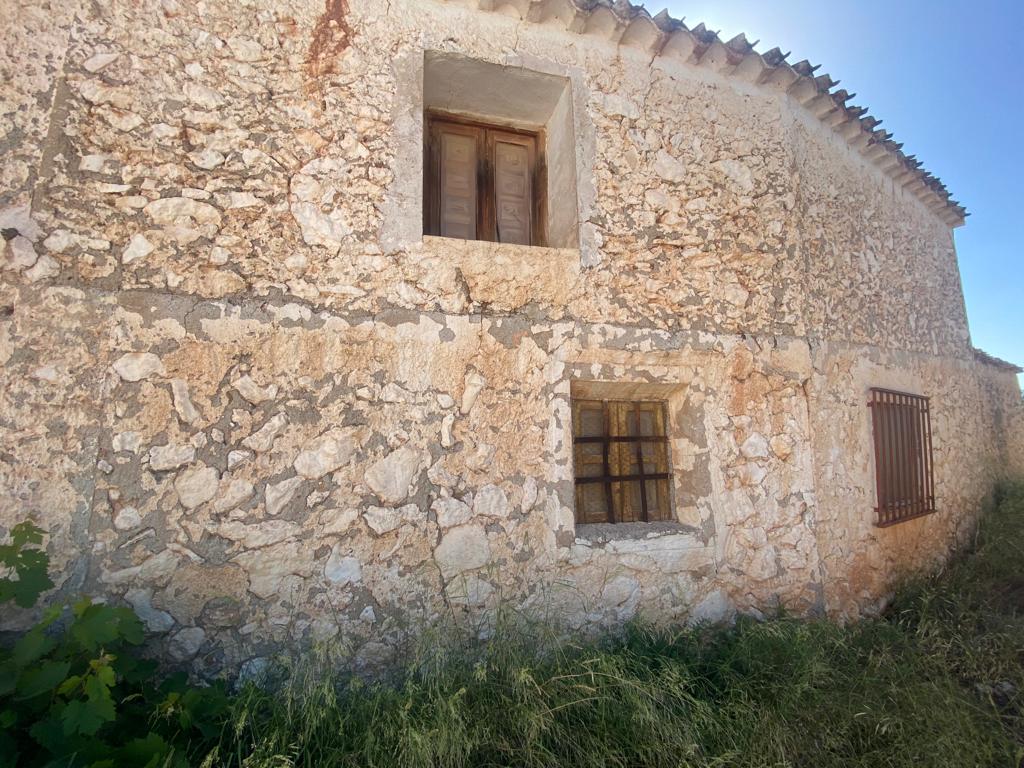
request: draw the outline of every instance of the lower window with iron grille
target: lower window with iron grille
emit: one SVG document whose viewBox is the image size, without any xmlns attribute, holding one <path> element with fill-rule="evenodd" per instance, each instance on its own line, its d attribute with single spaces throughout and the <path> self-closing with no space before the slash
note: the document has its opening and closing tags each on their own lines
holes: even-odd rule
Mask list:
<svg viewBox="0 0 1024 768">
<path fill-rule="evenodd" d="M 670 473 L 665 403 L 656 401 L 579 400 L 573 400 L 573 431 L 574 439 L 576 522 L 581 524 L 671 521 Z"/>
<path fill-rule="evenodd" d="M 879 388 L 871 388 L 869 403 L 872 413 L 877 501 L 876 526 L 886 527 L 935 512 L 934 475 L 929 397 Z"/>
</svg>

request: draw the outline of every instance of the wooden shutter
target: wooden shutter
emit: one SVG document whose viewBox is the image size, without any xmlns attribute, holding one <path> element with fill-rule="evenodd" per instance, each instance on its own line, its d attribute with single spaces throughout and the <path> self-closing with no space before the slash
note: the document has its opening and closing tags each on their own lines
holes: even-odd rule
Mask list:
<svg viewBox="0 0 1024 768">
<path fill-rule="evenodd" d="M 543 245 L 543 173 L 538 157 L 538 138 L 536 134 L 495 127 L 445 116 L 432 115 L 427 119 L 424 190 L 424 230 L 426 234 L 529 245 Z"/>
<path fill-rule="evenodd" d="M 529 245 L 533 243 L 533 184 L 535 161 L 535 141 L 534 137 L 488 130 L 488 154 L 493 160 L 493 167 L 495 240 L 499 242 Z"/>
<path fill-rule="evenodd" d="M 479 205 L 479 186 L 478 181 L 480 162 L 483 155 L 483 131 L 478 128 L 452 123 L 436 121 L 429 126 L 428 181 L 428 232 L 442 236 L 464 239 L 478 239 Z"/>
</svg>

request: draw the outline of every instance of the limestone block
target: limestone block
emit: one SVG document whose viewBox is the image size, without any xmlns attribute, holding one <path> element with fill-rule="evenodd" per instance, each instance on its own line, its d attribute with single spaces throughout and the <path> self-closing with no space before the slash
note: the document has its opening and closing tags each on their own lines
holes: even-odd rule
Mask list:
<svg viewBox="0 0 1024 768">
<path fill-rule="evenodd" d="M 147 256 L 154 251 L 155 247 L 144 235 L 136 232 L 132 237 L 122 253 L 122 263 L 127 264 Z"/>
<path fill-rule="evenodd" d="M 285 413 L 278 413 L 273 416 L 256 432 L 242 440 L 242 445 L 259 453 L 264 453 L 270 451 L 276 437 L 280 435 L 289 422 Z"/>
<path fill-rule="evenodd" d="M 449 579 L 458 574 L 483 567 L 490 559 L 491 549 L 485 529 L 482 525 L 468 524 L 449 529 L 443 536 L 433 555 L 444 578 Z"/>
<path fill-rule="evenodd" d="M 753 433 L 746 439 L 740 447 L 740 451 L 742 455 L 748 458 L 764 458 L 768 457 L 769 447 L 768 442 L 760 433 Z"/>
<path fill-rule="evenodd" d="M 306 478 L 315 479 L 335 471 L 349 462 L 356 452 L 358 445 L 354 435 L 349 432 L 337 431 L 321 435 L 313 440 L 299 453 L 294 462 L 294 467 L 297 473 Z"/>
<path fill-rule="evenodd" d="M 601 600 L 604 605 L 617 607 L 629 602 L 635 602 L 638 598 L 641 585 L 636 578 L 626 575 L 622 575 L 614 578 L 605 585 L 601 593 Z"/>
<path fill-rule="evenodd" d="M 167 650 L 172 659 L 181 662 L 189 660 L 196 655 L 206 638 L 206 632 L 200 627 L 187 627 L 178 631 L 168 642 Z"/>
<path fill-rule="evenodd" d="M 10 240 L 6 245 L 7 255 L 7 265 L 11 268 L 20 270 L 31 267 L 37 262 L 38 256 L 31 240 L 23 236 L 19 235 Z"/>
<path fill-rule="evenodd" d="M 299 542 L 287 541 L 263 548 L 243 553 L 235 557 L 234 561 L 243 567 L 249 578 L 249 590 L 258 597 L 265 598 L 274 597 L 291 576 L 309 577 L 310 573 L 310 559 Z"/>
<path fill-rule="evenodd" d="M 144 211 L 152 220 L 154 224 L 165 226 L 173 225 L 182 219 L 190 218 L 199 224 L 219 224 L 221 219 L 220 212 L 212 206 L 206 203 L 184 197 L 159 198 L 145 206 Z"/>
<path fill-rule="evenodd" d="M 687 170 L 685 164 L 681 162 L 664 150 L 660 150 L 656 153 L 653 165 L 653 170 L 663 179 L 670 182 L 680 182 L 685 180 L 687 175 Z"/>
<path fill-rule="evenodd" d="M 474 494 L 473 503 L 473 514 L 480 516 L 485 516 L 497 518 L 506 518 L 511 512 L 511 506 L 505 493 L 500 487 L 492 484 L 483 487 Z"/>
<path fill-rule="evenodd" d="M 466 376 L 464 389 L 460 407 L 461 414 L 468 414 L 472 409 L 478 396 L 487 383 L 486 379 L 476 371 L 469 371 Z"/>
<path fill-rule="evenodd" d="M 94 73 L 98 72 L 118 59 L 119 54 L 115 52 L 98 52 L 87 58 L 83 63 L 83 68 L 90 73 Z"/>
<path fill-rule="evenodd" d="M 397 509 L 371 506 L 364 511 L 363 516 L 368 526 L 379 535 L 390 533 L 406 523 L 412 523 L 424 517 L 415 504 L 409 504 Z"/>
<path fill-rule="evenodd" d="M 258 405 L 268 400 L 272 400 L 277 397 L 278 389 L 277 385 L 271 384 L 266 387 L 259 387 L 256 383 L 249 375 L 244 375 L 231 385 L 247 400 L 254 405 Z"/>
<path fill-rule="evenodd" d="M 303 477 L 292 477 L 266 486 L 265 493 L 265 507 L 267 514 L 273 516 L 281 513 L 291 501 L 303 481 Z"/>
<path fill-rule="evenodd" d="M 142 519 L 137 508 L 130 506 L 124 506 L 115 513 L 113 520 L 114 527 L 120 531 L 127 531 L 135 529 L 141 525 Z"/>
<path fill-rule="evenodd" d="M 255 491 L 253 483 L 244 478 L 231 478 L 225 475 L 218 486 L 214 509 L 219 513 L 226 513 L 236 508 L 252 497 Z"/>
<path fill-rule="evenodd" d="M 431 507 L 436 516 L 438 525 L 443 528 L 448 528 L 469 522 L 473 516 L 473 512 L 467 504 L 455 498 L 450 497 L 436 500 Z"/>
<path fill-rule="evenodd" d="M 480 607 L 485 605 L 494 593 L 494 585 L 478 577 L 474 574 L 466 574 L 454 577 L 445 587 L 445 592 L 450 602 L 455 605 L 463 605 L 473 607 Z"/>
<path fill-rule="evenodd" d="M 138 382 L 152 375 L 165 373 L 163 363 L 157 355 L 148 352 L 125 353 L 113 363 L 113 368 L 123 381 Z"/>
<path fill-rule="evenodd" d="M 217 527 L 217 535 L 238 543 L 245 549 L 257 549 L 279 543 L 297 537 L 302 531 L 301 526 L 294 522 L 282 520 L 269 520 L 251 524 L 234 521 L 222 523 Z"/>
<path fill-rule="evenodd" d="M 170 383 L 172 391 L 175 410 L 185 424 L 191 424 L 197 421 L 202 417 L 191 401 L 187 383 L 181 379 L 172 379 Z"/>
<path fill-rule="evenodd" d="M 183 471 L 175 478 L 174 487 L 180 503 L 187 509 L 193 509 L 211 500 L 216 496 L 219 477 L 219 472 L 214 468 L 199 463 L 197 466 L 191 467 Z"/>
<path fill-rule="evenodd" d="M 374 493 L 385 503 L 396 504 L 404 501 L 421 470 L 421 454 L 410 446 L 407 445 L 393 451 L 373 464 L 364 474 L 364 480 Z"/>
<path fill-rule="evenodd" d="M 149 452 L 149 467 L 155 471 L 167 471 L 175 469 L 193 461 L 196 455 L 196 449 L 190 445 L 170 445 L 156 446 L 152 447 Z"/>
<path fill-rule="evenodd" d="M 361 562 L 357 557 L 349 556 L 343 556 L 336 545 L 330 555 L 324 569 L 324 576 L 328 581 L 337 586 L 344 586 L 351 583 L 358 583 L 362 578 Z"/>
<path fill-rule="evenodd" d="M 156 633 L 163 633 L 169 631 L 175 624 L 173 617 L 168 613 L 153 607 L 151 603 L 152 597 L 152 590 L 140 588 L 128 590 L 125 594 L 126 600 L 145 625 L 148 631 Z"/>
</svg>

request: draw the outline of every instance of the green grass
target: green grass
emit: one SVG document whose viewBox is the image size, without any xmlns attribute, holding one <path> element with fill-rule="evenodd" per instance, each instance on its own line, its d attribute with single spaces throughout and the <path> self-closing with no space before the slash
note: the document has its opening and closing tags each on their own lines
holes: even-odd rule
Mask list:
<svg viewBox="0 0 1024 768">
<path fill-rule="evenodd" d="M 1024 757 L 1024 483 L 1001 488 L 969 551 L 936 576 L 905 587 L 885 616 L 847 626 L 782 617 L 762 622 L 742 620 L 733 627 L 660 630 L 634 625 L 622 636 L 584 645 L 559 645 L 537 627 L 502 625 L 488 642 L 449 642 L 413 657 L 399 679 L 377 684 L 338 678 L 326 657 L 284 669 L 284 681 L 268 692 L 251 685 L 233 699 L 219 745 L 194 744 L 192 754 L 210 766 L 624 766 L 950 766 L 1023 766 Z"/>
</svg>

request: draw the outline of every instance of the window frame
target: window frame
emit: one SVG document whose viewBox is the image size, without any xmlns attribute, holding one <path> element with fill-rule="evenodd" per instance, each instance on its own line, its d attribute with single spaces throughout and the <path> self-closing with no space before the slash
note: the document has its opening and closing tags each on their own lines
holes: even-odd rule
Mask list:
<svg viewBox="0 0 1024 768">
<path fill-rule="evenodd" d="M 642 524 L 674 521 L 673 496 L 673 477 L 670 448 L 668 403 L 664 400 L 641 398 L 598 398 L 582 396 L 570 399 L 573 422 L 571 429 L 573 458 L 574 504 L 574 520 L 577 525 L 610 524 Z M 655 406 L 659 410 L 662 435 L 613 435 L 611 424 L 611 405 L 631 405 L 636 415 L 637 429 L 639 433 L 641 407 Z M 602 484 L 605 490 L 606 519 L 599 521 L 585 520 L 579 495 L 580 485 Z M 577 435 L 581 428 L 577 420 L 578 408 L 583 404 L 601 405 L 603 427 L 601 435 Z M 577 445 L 602 445 L 603 472 L 599 475 L 582 475 L 578 460 Z M 635 453 L 630 461 L 637 464 L 638 473 L 616 474 L 612 472 L 610 456 L 611 446 L 616 443 L 635 445 Z M 616 508 L 616 502 L 625 499 L 626 484 L 637 483 L 640 494 L 639 519 L 627 520 L 617 519 L 622 510 Z M 645 472 L 643 443 L 656 443 L 663 446 L 665 471 L 661 472 Z M 652 509 L 649 504 L 647 483 L 651 481 L 659 483 L 664 493 L 665 501 L 663 509 Z M 612 490 L 615 485 L 620 486 L 618 490 Z"/>
<path fill-rule="evenodd" d="M 500 141 L 519 144 L 527 148 L 530 177 L 530 243 L 521 245 L 545 247 L 547 243 L 547 174 L 545 156 L 545 133 L 543 128 L 499 121 L 487 121 L 438 110 L 427 110 L 425 114 L 423 180 L 423 235 L 441 237 L 441 184 L 443 169 L 441 165 L 441 126 L 451 132 L 475 137 L 477 144 L 476 203 L 475 241 L 500 242 L 497 224 L 495 177 L 495 145 Z"/>
<path fill-rule="evenodd" d="M 874 387 L 870 389 L 868 406 L 871 410 L 876 488 L 875 526 L 883 528 L 935 513 L 934 455 L 931 428 L 930 397 L 894 390 Z"/>
</svg>

